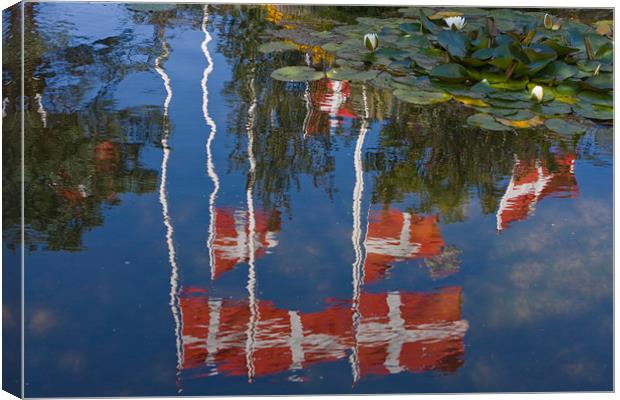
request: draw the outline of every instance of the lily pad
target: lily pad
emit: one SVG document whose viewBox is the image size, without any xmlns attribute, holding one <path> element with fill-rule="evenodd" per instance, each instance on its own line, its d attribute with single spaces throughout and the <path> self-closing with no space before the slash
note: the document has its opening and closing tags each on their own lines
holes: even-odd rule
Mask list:
<svg viewBox="0 0 620 400">
<path fill-rule="evenodd" d="M 546 83 L 563 81 L 576 75 L 578 72 L 577 68 L 562 61 L 554 61 L 548 65 L 537 74 L 534 80 L 540 82 Z"/>
<path fill-rule="evenodd" d="M 480 113 L 469 116 L 466 122 L 470 125 L 484 129 L 492 131 L 508 131 L 513 130 L 509 127 L 501 124 L 494 119 L 491 115 L 484 113 Z"/>
<path fill-rule="evenodd" d="M 581 103 L 573 106 L 573 110 L 579 115 L 586 118 L 596 120 L 613 120 L 613 108 L 604 106 L 590 104 L 588 103 Z"/>
<path fill-rule="evenodd" d="M 294 82 L 311 81 L 318 80 L 324 77 L 323 73 L 306 66 L 289 66 L 287 67 L 280 68 L 272 72 L 271 77 L 276 80 Z"/>
<path fill-rule="evenodd" d="M 467 48 L 469 44 L 469 40 L 465 34 L 461 32 L 449 30 L 443 30 L 437 34 L 437 41 L 451 56 L 455 57 L 464 58 L 467 54 Z"/>
<path fill-rule="evenodd" d="M 338 80 L 354 81 L 363 82 L 373 79 L 379 74 L 379 71 L 374 70 L 364 71 L 359 71 L 351 68 L 343 67 L 332 69 L 326 73 L 327 77 L 331 79 Z"/>
<path fill-rule="evenodd" d="M 444 102 L 450 99 L 452 96 L 444 92 L 439 92 L 423 91 L 415 89 L 408 90 L 404 89 L 398 89 L 394 91 L 394 96 L 403 101 L 414 104 L 422 105 L 426 105 Z"/>
<path fill-rule="evenodd" d="M 611 93 L 607 93 L 587 91 L 581 91 L 577 96 L 580 101 L 592 104 L 610 107 L 613 107 L 613 96 Z"/>
<path fill-rule="evenodd" d="M 582 125 L 575 122 L 564 120 L 566 119 L 549 119 L 545 121 L 545 126 L 552 131 L 561 134 L 569 134 L 569 135 L 582 133 L 585 132 L 585 127 Z"/>
<path fill-rule="evenodd" d="M 609 91 L 613 89 L 613 74 L 609 73 L 600 73 L 600 74 L 587 79 L 584 83 L 585 86 L 592 90 L 599 91 Z"/>
<path fill-rule="evenodd" d="M 544 124 L 543 120 L 537 116 L 534 116 L 528 119 L 516 119 L 517 116 L 519 116 L 519 113 L 516 114 L 509 117 L 511 118 L 503 118 L 497 117 L 496 120 L 502 124 L 511 127 L 519 129 L 525 129 L 534 127 Z"/>
<path fill-rule="evenodd" d="M 259 46 L 258 50 L 263 53 L 268 53 L 285 51 L 290 50 L 294 50 L 298 47 L 290 43 L 282 41 L 276 41 L 264 43 Z"/>
<path fill-rule="evenodd" d="M 532 107 L 533 110 L 543 115 L 564 115 L 569 114 L 573 111 L 569 104 L 557 101 L 553 101 L 545 104 L 538 104 Z"/>
<path fill-rule="evenodd" d="M 450 82 L 461 82 L 469 79 L 469 75 L 466 69 L 462 65 L 453 63 L 443 64 L 436 67 L 431 71 L 430 76 L 437 79 Z"/>
</svg>

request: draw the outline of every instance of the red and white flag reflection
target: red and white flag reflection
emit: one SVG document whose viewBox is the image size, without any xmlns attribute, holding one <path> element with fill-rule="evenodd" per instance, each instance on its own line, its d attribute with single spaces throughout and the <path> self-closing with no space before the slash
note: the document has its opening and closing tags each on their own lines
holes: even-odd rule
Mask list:
<svg viewBox="0 0 620 400">
<path fill-rule="evenodd" d="M 249 262 L 251 249 L 250 242 L 250 229 L 248 212 L 244 210 L 235 210 L 231 208 L 217 208 L 215 212 L 215 232 L 213 244 L 214 268 L 213 278 L 217 278 L 240 263 Z M 267 214 L 258 210 L 255 214 L 255 223 L 253 249 L 255 258 L 262 257 L 270 249 L 278 245 L 276 234 L 280 229 L 280 218 L 278 213 Z"/>
<path fill-rule="evenodd" d="M 349 359 L 352 352 L 357 353 L 355 370 L 359 371 L 361 378 L 371 374 L 389 374 L 403 372 L 441 371 L 447 373 L 456 371 L 463 364 L 464 350 L 463 339 L 468 327 L 467 321 L 460 319 L 461 288 L 450 287 L 427 293 L 390 292 L 386 293 L 362 293 L 359 302 L 359 323 L 354 325 L 354 312 L 349 301 L 333 302 L 320 312 L 306 313 L 278 308 L 270 301 L 258 301 L 258 322 L 250 329 L 250 304 L 246 301 L 209 298 L 206 292 L 199 289 L 186 289 L 181 293 L 180 303 L 182 318 L 183 368 L 186 372 L 193 371 L 192 378 L 220 374 L 231 376 L 246 376 L 249 370 L 257 377 L 288 371 L 292 373 L 318 363 Z"/>
<path fill-rule="evenodd" d="M 578 187 L 574 172 L 575 154 L 571 153 L 555 155 L 554 160 L 555 167 L 552 171 L 544 161 L 538 159 L 527 161 L 516 159 L 511 179 L 507 189 L 500 202 L 496 215 L 498 231 L 504 230 L 513 222 L 526 219 L 534 213 L 537 203 L 545 197 L 574 198 L 578 196 Z"/>
<path fill-rule="evenodd" d="M 392 208 L 388 210 L 371 211 L 369 218 L 368 231 L 365 242 L 366 256 L 364 264 L 364 283 L 371 283 L 383 277 L 392 263 L 399 261 L 436 256 L 440 254 L 445 244 L 439 228 L 438 217 L 433 215 L 422 216 L 402 211 Z"/>
</svg>

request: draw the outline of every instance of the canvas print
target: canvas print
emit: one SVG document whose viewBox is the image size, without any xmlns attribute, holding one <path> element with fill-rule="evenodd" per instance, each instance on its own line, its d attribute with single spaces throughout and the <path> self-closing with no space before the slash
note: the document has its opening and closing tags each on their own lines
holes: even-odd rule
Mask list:
<svg viewBox="0 0 620 400">
<path fill-rule="evenodd" d="M 3 292 L 3 389 L 20 397 L 206 396 L 237 395 L 613 391 L 613 80 L 614 30 L 612 9 L 436 7 L 27 1 L 5 9 L 2 16 Z"/>
</svg>

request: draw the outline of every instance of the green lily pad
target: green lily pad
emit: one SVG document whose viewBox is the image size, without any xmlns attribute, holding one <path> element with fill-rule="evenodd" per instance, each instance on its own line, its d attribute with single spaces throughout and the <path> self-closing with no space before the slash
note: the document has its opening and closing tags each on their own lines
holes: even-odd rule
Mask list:
<svg viewBox="0 0 620 400">
<path fill-rule="evenodd" d="M 570 135 L 577 134 L 585 132 L 585 127 L 581 124 L 563 119 L 557 119 L 549 119 L 545 121 L 545 126 L 552 131 L 561 134 L 566 134 Z"/>
<path fill-rule="evenodd" d="M 483 107 L 478 106 L 474 106 L 473 108 L 481 112 L 504 117 L 509 116 L 516 114 L 519 111 L 514 109 L 498 108 L 493 106 Z"/>
<path fill-rule="evenodd" d="M 516 121 L 529 120 L 535 117 L 536 113 L 535 115 L 532 111 L 526 110 L 520 110 L 516 112 L 516 113 L 505 116 L 506 119 Z"/>
<path fill-rule="evenodd" d="M 613 94 L 609 93 L 586 91 L 581 91 L 577 96 L 580 101 L 596 105 L 606 106 L 609 107 L 613 107 Z"/>
<path fill-rule="evenodd" d="M 290 43 L 282 41 L 276 41 L 264 43 L 259 46 L 258 50 L 263 53 L 268 53 L 285 51 L 290 50 L 294 50 L 298 47 Z"/>
<path fill-rule="evenodd" d="M 332 52 L 334 53 L 339 51 L 342 48 L 342 44 L 339 44 L 334 42 L 330 42 L 322 45 L 321 46 L 325 51 Z"/>
<path fill-rule="evenodd" d="M 469 40 L 465 34 L 461 32 L 449 30 L 443 30 L 437 34 L 437 41 L 451 56 L 461 58 L 465 57 L 467 54 L 467 48 L 469 45 Z"/>
<path fill-rule="evenodd" d="M 533 110 L 543 115 L 563 115 L 570 114 L 572 111 L 571 105 L 557 101 L 553 101 L 548 103 L 538 104 L 532 107 L 532 111 Z"/>
<path fill-rule="evenodd" d="M 356 81 L 360 82 L 364 82 L 375 78 L 379 73 L 377 70 L 361 71 L 346 67 L 340 67 L 329 70 L 326 74 L 328 78 L 336 80 Z"/>
<path fill-rule="evenodd" d="M 560 57 L 564 57 L 567 55 L 575 53 L 579 51 L 579 48 L 572 47 L 566 46 L 560 43 L 558 40 L 554 39 L 548 39 L 541 42 L 543 43 L 554 50 L 558 55 Z"/>
<path fill-rule="evenodd" d="M 407 23 L 404 23 L 400 24 L 399 28 L 404 32 L 409 34 L 413 33 L 417 33 L 420 32 L 421 28 L 421 24 L 417 22 L 411 22 Z"/>
<path fill-rule="evenodd" d="M 403 101 L 410 103 L 421 105 L 426 105 L 444 102 L 450 99 L 452 97 L 450 95 L 444 92 L 439 92 L 423 91 L 416 89 L 412 89 L 408 90 L 404 89 L 398 89 L 394 91 L 394 96 Z"/>
<path fill-rule="evenodd" d="M 533 80 L 544 83 L 557 82 L 563 81 L 576 75 L 578 72 L 577 68 L 562 61 L 554 61 L 549 64 L 536 75 Z"/>
<path fill-rule="evenodd" d="M 443 64 L 436 67 L 431 71 L 430 76 L 437 79 L 449 82 L 461 82 L 469 79 L 469 75 L 466 69 L 462 65 L 453 63 Z"/>
<path fill-rule="evenodd" d="M 600 73 L 597 75 L 587 79 L 584 83 L 586 87 L 592 90 L 599 91 L 609 91 L 613 89 L 613 74 L 609 73 Z"/>
<path fill-rule="evenodd" d="M 289 66 L 287 67 L 280 68 L 272 72 L 271 77 L 276 80 L 294 82 L 311 81 L 318 80 L 324 77 L 323 73 L 306 66 Z"/>
<path fill-rule="evenodd" d="M 509 131 L 513 129 L 500 123 L 495 120 L 491 115 L 484 113 L 479 113 L 470 116 L 467 120 L 468 124 L 473 126 L 492 131 Z"/>
<path fill-rule="evenodd" d="M 581 116 L 589 119 L 598 120 L 613 120 L 613 108 L 604 106 L 597 105 L 586 103 L 581 103 L 574 106 L 573 109 L 575 113 Z"/>
<path fill-rule="evenodd" d="M 520 91 L 526 88 L 528 81 L 527 79 L 512 79 L 507 81 L 501 82 L 491 83 L 490 86 L 495 89 L 513 91 Z"/>
</svg>

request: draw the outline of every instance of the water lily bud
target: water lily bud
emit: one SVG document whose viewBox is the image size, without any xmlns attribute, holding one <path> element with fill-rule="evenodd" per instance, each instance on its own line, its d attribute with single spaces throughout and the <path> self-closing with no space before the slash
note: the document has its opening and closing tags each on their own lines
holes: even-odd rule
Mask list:
<svg viewBox="0 0 620 400">
<path fill-rule="evenodd" d="M 595 69 L 593 75 L 595 76 L 599 75 L 601 67 L 601 66 L 600 62 Z"/>
<path fill-rule="evenodd" d="M 551 15 L 549 14 L 545 14 L 544 19 L 544 27 L 547 29 L 552 29 L 553 27 L 553 19 Z"/>
<path fill-rule="evenodd" d="M 543 87 L 538 85 L 536 85 L 531 91 L 531 98 L 538 102 L 542 102 L 544 95 Z"/>
<path fill-rule="evenodd" d="M 364 36 L 364 44 L 369 51 L 373 51 L 377 48 L 379 43 L 378 39 L 378 35 L 375 33 L 369 33 Z"/>
<path fill-rule="evenodd" d="M 444 18 L 444 20 L 447 25 L 449 29 L 456 30 L 462 30 L 466 23 L 466 19 L 463 17 L 457 16 L 452 17 Z"/>
</svg>

